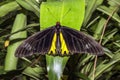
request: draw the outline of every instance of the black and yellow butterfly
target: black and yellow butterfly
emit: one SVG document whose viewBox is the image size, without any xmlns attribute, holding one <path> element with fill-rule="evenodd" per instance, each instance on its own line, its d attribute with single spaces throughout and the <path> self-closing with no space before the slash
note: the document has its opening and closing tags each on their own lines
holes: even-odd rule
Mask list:
<svg viewBox="0 0 120 80">
<path fill-rule="evenodd" d="M 62 56 L 74 54 L 81 53 L 88 53 L 92 54 L 99 55 L 103 54 L 103 50 L 101 46 L 94 40 L 89 36 L 88 36 L 83 33 L 73 29 L 69 28 L 65 26 L 61 26 L 60 23 L 56 23 L 56 25 L 39 32 L 33 35 L 28 38 L 18 47 L 16 51 L 15 56 L 20 57 L 29 56 L 33 54 L 37 54 L 46 55 L 44 54 L 57 55 Z"/>
</svg>

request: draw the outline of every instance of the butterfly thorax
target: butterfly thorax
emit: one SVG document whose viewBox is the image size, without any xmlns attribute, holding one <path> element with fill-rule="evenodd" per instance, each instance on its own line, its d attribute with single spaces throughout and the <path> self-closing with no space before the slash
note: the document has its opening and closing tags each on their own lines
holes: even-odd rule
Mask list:
<svg viewBox="0 0 120 80">
<path fill-rule="evenodd" d="M 61 26 L 59 22 L 57 22 L 55 26 L 55 32 L 59 34 L 61 30 Z"/>
</svg>

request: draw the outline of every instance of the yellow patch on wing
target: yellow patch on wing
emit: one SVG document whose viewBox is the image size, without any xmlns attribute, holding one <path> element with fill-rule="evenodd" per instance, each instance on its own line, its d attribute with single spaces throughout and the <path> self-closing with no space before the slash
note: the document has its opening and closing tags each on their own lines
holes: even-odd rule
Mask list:
<svg viewBox="0 0 120 80">
<path fill-rule="evenodd" d="M 52 54 L 56 54 L 56 50 L 55 52 L 56 48 L 56 44 L 55 46 L 56 42 L 56 40 L 57 36 L 55 32 L 53 38 L 52 42 L 51 47 L 48 53 L 49 54 L 51 54 L 52 51 Z"/>
<path fill-rule="evenodd" d="M 61 51 L 62 49 L 61 54 L 64 55 L 65 53 L 66 51 L 66 54 L 69 54 L 69 51 L 66 44 L 62 34 L 61 32 L 60 34 L 61 46 Z"/>
</svg>

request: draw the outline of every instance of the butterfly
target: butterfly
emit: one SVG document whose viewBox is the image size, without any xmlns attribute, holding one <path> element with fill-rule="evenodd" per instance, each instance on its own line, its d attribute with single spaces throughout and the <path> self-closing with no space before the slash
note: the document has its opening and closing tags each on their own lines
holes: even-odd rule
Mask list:
<svg viewBox="0 0 120 80">
<path fill-rule="evenodd" d="M 75 54 L 87 53 L 96 55 L 100 55 L 104 54 L 103 50 L 101 45 L 99 44 L 93 39 L 89 36 L 79 31 L 65 26 L 61 26 L 61 25 L 58 21 L 55 26 L 50 27 L 42 31 L 36 33 L 29 37 L 25 40 L 21 44 L 16 50 L 15 55 L 17 57 L 22 57 L 29 56 L 35 54 L 39 54 L 43 55 L 47 54 L 57 56 L 63 56 Z"/>
</svg>

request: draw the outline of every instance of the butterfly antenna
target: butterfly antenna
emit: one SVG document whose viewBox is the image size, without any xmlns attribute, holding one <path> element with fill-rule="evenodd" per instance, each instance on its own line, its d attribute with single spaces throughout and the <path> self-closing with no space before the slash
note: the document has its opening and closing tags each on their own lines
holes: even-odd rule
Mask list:
<svg viewBox="0 0 120 80">
<path fill-rule="evenodd" d="M 57 19 L 50 10 L 48 7 L 47 9 L 54 18 L 57 22 Z"/>
<path fill-rule="evenodd" d="M 63 20 L 64 18 L 71 10 L 71 8 L 69 8 L 62 17 Z"/>
</svg>

